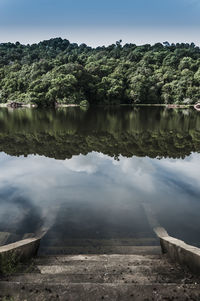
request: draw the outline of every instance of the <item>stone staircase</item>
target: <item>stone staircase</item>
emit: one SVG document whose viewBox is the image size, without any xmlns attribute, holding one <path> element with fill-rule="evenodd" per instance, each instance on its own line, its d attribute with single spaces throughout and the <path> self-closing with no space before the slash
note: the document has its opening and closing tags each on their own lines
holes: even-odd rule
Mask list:
<svg viewBox="0 0 200 301">
<path fill-rule="evenodd" d="M 151 237 L 147 238 L 141 237 L 143 238 L 137 238 L 103 239 L 65 239 L 57 241 L 56 239 L 52 239 L 41 241 L 39 252 L 40 255 L 72 255 L 78 254 L 76 255 L 83 254 L 135 254 L 136 251 L 138 255 L 139 254 L 144 251 L 148 254 L 152 252 L 156 254 L 160 253 L 160 248 L 159 239 L 156 237 Z M 145 246 L 145 248 L 142 247 Z"/>
<path fill-rule="evenodd" d="M 115 245 L 111 247 L 109 254 L 97 254 L 93 255 L 89 254 L 69 255 L 46 255 L 40 256 L 34 259 L 31 265 L 24 265 L 23 269 L 24 270 L 11 276 L 3 277 L 0 282 L 0 300 L 25 301 L 51 301 L 58 300 L 62 301 L 113 300 L 131 300 L 142 301 L 153 300 L 157 301 L 166 300 L 178 300 L 182 301 L 191 300 L 200 300 L 200 282 L 199 278 L 192 275 L 186 270 L 179 266 L 171 263 L 160 251 L 160 247 L 156 246 L 121 246 L 121 253 L 115 254 L 119 246 Z M 131 249 L 131 252 L 126 252 Z"/>
</svg>

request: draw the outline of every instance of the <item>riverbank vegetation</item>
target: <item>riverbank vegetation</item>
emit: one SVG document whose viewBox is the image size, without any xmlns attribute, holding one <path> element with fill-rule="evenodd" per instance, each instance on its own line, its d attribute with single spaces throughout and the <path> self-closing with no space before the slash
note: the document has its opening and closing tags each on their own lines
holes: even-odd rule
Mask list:
<svg viewBox="0 0 200 301">
<path fill-rule="evenodd" d="M 32 103 L 42 106 L 53 106 L 57 104 L 79 104 L 83 102 L 96 105 L 103 104 L 138 104 L 142 103 L 155 104 L 169 104 L 173 103 L 192 104 L 200 100 L 200 48 L 192 44 L 180 44 L 158 43 L 152 46 L 148 44 L 141 46 L 130 44 L 122 45 L 121 41 L 107 47 L 92 48 L 84 44 L 79 45 L 60 38 L 56 38 L 31 45 L 22 45 L 18 42 L 14 44 L 10 43 L 0 43 L 0 103 L 6 103 L 11 100 L 26 103 Z"/>
</svg>

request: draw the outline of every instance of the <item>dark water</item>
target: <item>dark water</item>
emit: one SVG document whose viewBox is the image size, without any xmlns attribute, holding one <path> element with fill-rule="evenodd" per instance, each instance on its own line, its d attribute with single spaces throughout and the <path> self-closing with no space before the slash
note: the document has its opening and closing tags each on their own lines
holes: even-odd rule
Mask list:
<svg viewBox="0 0 200 301">
<path fill-rule="evenodd" d="M 11 233 L 6 243 L 33 235 L 45 226 L 48 230 L 46 237 L 42 240 L 41 249 L 65 247 L 68 243 L 73 244 L 77 240 L 83 240 L 119 241 L 125 240 L 129 243 L 142 244 L 157 244 L 152 228 L 149 224 L 144 209 L 146 205 L 150 206 L 158 221 L 172 235 L 194 245 L 200 246 L 200 113 L 193 110 L 181 110 L 177 111 L 158 108 L 141 108 L 121 107 L 117 108 L 91 108 L 86 111 L 76 108 L 69 108 L 54 110 L 22 109 L 16 110 L 0 109 L 0 232 L 6 232 Z"/>
</svg>

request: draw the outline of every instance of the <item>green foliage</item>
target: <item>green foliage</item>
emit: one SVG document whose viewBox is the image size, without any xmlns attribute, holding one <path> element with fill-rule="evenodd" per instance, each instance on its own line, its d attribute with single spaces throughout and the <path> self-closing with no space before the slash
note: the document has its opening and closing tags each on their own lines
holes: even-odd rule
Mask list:
<svg viewBox="0 0 200 301">
<path fill-rule="evenodd" d="M 32 102 L 40 106 L 53 106 L 57 104 L 79 104 L 86 99 L 91 104 L 103 104 L 166 103 L 184 103 L 189 99 L 190 104 L 199 101 L 200 97 L 200 48 L 192 44 L 181 44 L 157 43 L 153 46 L 149 45 L 137 46 L 133 44 L 126 44 L 122 47 L 121 40 L 107 47 L 91 48 L 84 44 L 79 45 L 60 38 L 56 38 L 31 45 L 26 45 L 7 43 L 0 44 L 0 103 L 11 101 Z"/>
<path fill-rule="evenodd" d="M 19 257 L 17 253 L 13 251 L 9 251 L 11 252 L 8 252 L 0 254 L 0 273 L 4 275 L 10 275 L 14 273 L 19 269 L 20 263 Z"/>
<path fill-rule="evenodd" d="M 3 301 L 15 301 L 15 299 L 13 297 L 9 296 L 5 296 L 0 300 Z"/>
<path fill-rule="evenodd" d="M 86 100 L 84 100 L 80 102 L 80 106 L 84 107 L 88 107 L 89 106 L 89 102 Z"/>
</svg>

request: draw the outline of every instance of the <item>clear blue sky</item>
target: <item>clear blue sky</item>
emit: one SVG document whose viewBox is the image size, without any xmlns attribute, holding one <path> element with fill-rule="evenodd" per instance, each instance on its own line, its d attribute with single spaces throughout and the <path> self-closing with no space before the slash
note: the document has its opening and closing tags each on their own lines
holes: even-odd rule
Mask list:
<svg viewBox="0 0 200 301">
<path fill-rule="evenodd" d="M 19 41 L 25 43 L 37 42 L 41 40 L 60 36 L 68 39 L 72 42 L 80 43 L 84 42 L 90 45 L 94 46 L 113 43 L 117 40 L 122 39 L 124 43 L 129 42 L 139 44 L 161 42 L 168 40 L 170 42 L 193 41 L 200 46 L 200 0 L 97 0 L 0 0 L 0 42 L 9 41 Z"/>
</svg>

